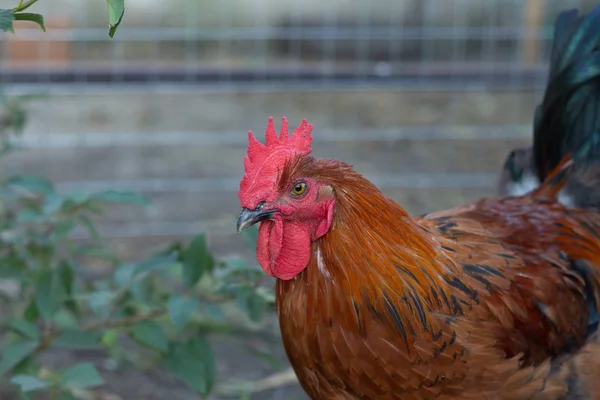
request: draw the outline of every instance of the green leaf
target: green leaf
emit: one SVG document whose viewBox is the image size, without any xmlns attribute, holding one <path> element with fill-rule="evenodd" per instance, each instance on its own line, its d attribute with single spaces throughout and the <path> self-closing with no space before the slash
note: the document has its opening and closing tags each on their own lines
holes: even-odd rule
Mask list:
<svg viewBox="0 0 600 400">
<path fill-rule="evenodd" d="M 19 186 L 33 193 L 43 195 L 54 193 L 54 188 L 52 183 L 47 179 L 43 177 L 38 176 L 22 175 L 17 176 L 13 176 L 6 181 L 6 185 Z"/>
<path fill-rule="evenodd" d="M 23 317 L 26 321 L 33 322 L 37 320 L 39 316 L 39 311 L 37 308 L 35 298 L 31 299 L 28 305 L 23 314 Z"/>
<path fill-rule="evenodd" d="M 70 330 L 64 332 L 54 340 L 53 344 L 62 347 L 76 349 L 83 349 L 96 348 L 101 347 L 99 343 L 100 337 L 98 333 L 80 331 L 74 330 Z"/>
<path fill-rule="evenodd" d="M 125 11 L 124 0 L 106 0 L 108 8 L 109 14 L 109 36 L 112 38 L 121 22 Z"/>
<path fill-rule="evenodd" d="M 172 374 L 184 382 L 191 388 L 201 395 L 205 396 L 209 394 L 214 386 L 216 375 L 216 365 L 213 351 L 208 342 L 203 337 L 194 337 L 185 342 L 172 345 L 164 362 L 165 368 Z"/>
<path fill-rule="evenodd" d="M 176 256 L 172 255 L 167 255 L 165 256 L 160 256 L 149 259 L 142 262 L 137 265 L 135 272 L 135 274 L 140 274 L 146 272 L 162 269 L 178 263 Z"/>
<path fill-rule="evenodd" d="M 75 207 L 82 207 L 90 202 L 90 194 L 85 192 L 73 192 L 64 196 L 65 203 L 66 203 L 63 207 L 63 211 L 69 211 Z"/>
<path fill-rule="evenodd" d="M 73 287 L 75 276 L 72 265 L 65 261 L 61 261 L 58 267 L 58 273 L 59 279 L 64 290 L 65 296 L 66 298 L 64 299 L 65 305 L 73 314 L 78 315 L 79 311 L 77 304 L 72 298 L 73 292 Z"/>
<path fill-rule="evenodd" d="M 69 368 L 62 373 L 62 386 L 69 389 L 85 388 L 102 385 L 104 381 L 99 374 L 95 367 L 90 363 L 80 363 Z"/>
<path fill-rule="evenodd" d="M 56 193 L 51 193 L 46 196 L 44 200 L 43 211 L 42 211 L 44 215 L 49 216 L 61 210 L 61 209 L 66 198 Z"/>
<path fill-rule="evenodd" d="M 199 302 L 195 299 L 189 297 L 181 296 L 174 296 L 169 299 L 168 307 L 172 322 L 176 329 L 180 329 L 184 327 L 187 323 L 192 315 L 197 310 L 199 306 Z"/>
<path fill-rule="evenodd" d="M 32 323 L 25 320 L 14 320 L 9 323 L 9 325 L 13 330 L 30 339 L 39 340 L 41 335 L 41 333 L 38 327 Z"/>
<path fill-rule="evenodd" d="M 177 241 L 172 243 L 171 243 L 165 248 L 156 252 L 153 256 L 158 257 L 169 255 L 171 255 L 175 256 L 177 261 L 181 261 L 181 259 L 180 255 L 185 247 L 181 241 Z"/>
<path fill-rule="evenodd" d="M 230 294 L 236 294 L 236 304 L 238 308 L 247 314 L 249 313 L 248 304 L 248 299 L 251 292 L 250 288 L 244 287 L 231 287 Z"/>
<path fill-rule="evenodd" d="M 34 13 L 17 13 L 15 14 L 14 15 L 14 19 L 17 20 L 29 21 L 37 23 L 44 32 L 46 31 L 46 28 L 44 24 L 44 19 L 42 15 Z"/>
<path fill-rule="evenodd" d="M 25 358 L 12 368 L 11 375 L 25 375 L 36 374 L 39 370 L 39 366 L 36 362 L 36 354 L 34 353 Z"/>
<path fill-rule="evenodd" d="M 193 238 L 183 255 L 183 277 L 184 281 L 189 287 L 193 287 L 199 280 L 205 272 L 214 270 L 214 260 L 207 248 L 205 234 L 199 234 Z"/>
<path fill-rule="evenodd" d="M 24 392 L 29 392 L 47 388 L 48 384 L 40 379 L 34 376 L 30 375 L 17 375 L 12 377 L 10 381 L 14 384 L 20 387 L 20 390 Z"/>
<path fill-rule="evenodd" d="M 27 119 L 27 113 L 23 106 L 17 102 L 11 102 L 6 106 L 9 111 L 10 118 L 9 122 L 14 131 L 18 133 L 22 132 L 25 126 Z"/>
<path fill-rule="evenodd" d="M 17 214 L 17 222 L 24 223 L 33 223 L 42 222 L 46 219 L 35 210 L 31 209 L 21 209 Z"/>
<path fill-rule="evenodd" d="M 152 279 L 136 279 L 130 287 L 129 293 L 130 293 L 132 299 L 139 303 L 152 307 L 154 303 L 154 300 L 157 294 L 157 282 Z"/>
<path fill-rule="evenodd" d="M 121 288 L 122 288 L 131 283 L 132 283 L 135 273 L 137 266 L 133 264 L 124 264 L 114 269 L 113 275 L 115 283 Z"/>
<path fill-rule="evenodd" d="M 251 227 L 250 227 L 242 231 L 241 234 L 244 238 L 245 239 L 247 244 L 250 248 L 254 250 L 256 248 L 256 244 L 258 237 L 258 226 L 256 225 Z"/>
<path fill-rule="evenodd" d="M 109 307 L 114 297 L 114 293 L 107 291 L 97 291 L 93 292 L 89 295 L 88 302 L 90 307 L 95 314 L 104 317 L 108 316 L 110 309 Z"/>
<path fill-rule="evenodd" d="M 62 308 L 57 311 L 54 315 L 52 321 L 54 327 L 60 330 L 65 330 L 76 329 L 79 327 L 80 323 L 78 319 L 74 313 L 68 308 Z"/>
<path fill-rule="evenodd" d="M 202 310 L 211 317 L 216 320 L 222 320 L 224 319 L 224 315 L 222 310 L 220 306 L 216 304 L 206 303 L 202 305 Z"/>
<path fill-rule="evenodd" d="M 0 9 L 0 30 L 5 31 L 9 31 L 14 33 L 13 24 L 14 18 L 15 20 L 14 14 L 11 10 L 5 9 Z"/>
<path fill-rule="evenodd" d="M 263 297 L 253 292 L 251 292 L 248 296 L 246 300 L 247 304 L 248 315 L 251 321 L 257 323 L 262 320 L 264 311 L 267 303 Z"/>
<path fill-rule="evenodd" d="M 242 271 L 248 269 L 248 267 L 244 260 L 243 260 L 239 258 L 228 258 L 224 260 L 224 267 L 232 271 Z"/>
<path fill-rule="evenodd" d="M 81 214 L 76 217 L 76 218 L 80 223 L 88 232 L 94 241 L 99 242 L 101 241 L 100 235 L 90 218 L 86 215 Z"/>
<path fill-rule="evenodd" d="M 160 352 L 166 353 L 168 350 L 168 340 L 162 328 L 157 324 L 151 321 L 144 321 L 131 327 L 131 337 L 141 344 Z"/>
<path fill-rule="evenodd" d="M 43 235 L 37 236 L 38 235 L 29 237 L 31 241 L 27 249 L 29 253 L 29 260 L 30 265 L 33 264 L 36 269 L 49 270 L 54 254 L 57 249 L 47 236 Z"/>
<path fill-rule="evenodd" d="M 86 203 L 82 204 L 83 210 L 88 211 L 98 216 L 104 216 L 106 212 L 102 209 L 100 205 L 93 201 L 87 201 Z"/>
<path fill-rule="evenodd" d="M 63 238 L 68 235 L 72 232 L 76 225 L 75 221 L 70 219 L 62 221 L 61 221 L 55 225 L 54 232 L 55 237 L 58 238 Z"/>
<path fill-rule="evenodd" d="M 2 353 L 2 360 L 0 363 L 0 375 L 4 374 L 7 371 L 14 367 L 34 352 L 38 345 L 38 341 L 27 341 L 18 343 L 5 346 Z"/>
<path fill-rule="evenodd" d="M 58 267 L 58 276 L 64 290 L 67 295 L 72 295 L 73 291 L 73 286 L 75 275 L 72 266 L 67 262 L 63 260 L 60 263 Z"/>
<path fill-rule="evenodd" d="M 111 347 L 117 343 L 117 340 L 119 336 L 119 331 L 116 329 L 110 329 L 106 331 L 105 331 L 101 338 L 101 343 L 108 347 Z"/>
<path fill-rule="evenodd" d="M 56 271 L 46 268 L 39 273 L 36 285 L 36 302 L 37 308 L 43 318 L 48 320 L 52 318 L 53 314 L 58 310 L 65 296 L 65 291 L 58 274 L 54 273 Z"/>
<path fill-rule="evenodd" d="M 150 204 L 149 200 L 142 196 L 134 192 L 112 190 L 108 190 L 103 192 L 93 194 L 91 197 L 94 200 L 103 202 L 133 204 L 137 205 L 146 206 Z"/>
</svg>

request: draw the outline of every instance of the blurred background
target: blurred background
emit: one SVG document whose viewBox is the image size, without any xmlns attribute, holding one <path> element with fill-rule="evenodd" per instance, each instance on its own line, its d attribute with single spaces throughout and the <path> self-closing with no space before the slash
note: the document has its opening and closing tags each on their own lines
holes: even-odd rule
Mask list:
<svg viewBox="0 0 600 400">
<path fill-rule="evenodd" d="M 559 10 L 573 7 L 588 11 L 596 0 L 344 0 L 286 2 L 271 0 L 127 0 L 125 17 L 113 40 L 107 36 L 106 2 L 98 0 L 41 0 L 31 10 L 45 15 L 47 33 L 30 23 L 15 23 L 16 34 L 0 34 L 0 83 L 5 94 L 46 93 L 48 97 L 28 104 L 28 122 L 17 142 L 26 147 L 2 161 L 5 171 L 45 175 L 54 181 L 59 191 L 125 189 L 142 193 L 153 202 L 149 208 L 137 210 L 115 206 L 97 225 L 99 233 L 124 260 L 140 260 L 160 245 L 206 231 L 210 248 L 218 257 L 236 254 L 252 262 L 254 254 L 235 233 L 234 224 L 239 211 L 238 190 L 248 129 L 261 136 L 269 116 L 287 116 L 294 126 L 304 117 L 314 124 L 314 154 L 348 161 L 413 214 L 449 207 L 495 193 L 499 170 L 509 148 L 530 143 L 533 110 L 545 85 L 549 47 L 554 20 Z M 133 372 L 110 378 L 110 388 L 123 399 L 190 399 L 194 397 L 177 383 L 153 374 Z M 274 371 L 246 355 L 240 347 L 230 343 L 217 349 L 222 373 L 256 379 Z M 297 386 L 289 385 L 253 395 L 257 399 L 305 399 Z M 1 0 L 0 6 L 13 7 L 12 1 Z M 285 366 L 285 356 L 275 349 Z"/>
</svg>

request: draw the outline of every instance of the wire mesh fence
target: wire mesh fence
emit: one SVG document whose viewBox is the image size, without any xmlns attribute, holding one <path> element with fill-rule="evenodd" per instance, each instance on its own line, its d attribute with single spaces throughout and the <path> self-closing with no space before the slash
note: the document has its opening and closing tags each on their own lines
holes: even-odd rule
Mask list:
<svg viewBox="0 0 600 400">
<path fill-rule="evenodd" d="M 553 22 L 559 10 L 572 7 L 588 10 L 595 2 L 588 0 L 410 0 L 277 2 L 272 0 L 233 0 L 214 2 L 191 0 L 128 0 L 124 22 L 113 39 L 108 38 L 104 1 L 40 1 L 35 7 L 46 17 L 47 33 L 32 25 L 19 24 L 16 35 L 3 34 L 0 59 L 0 81 L 7 92 L 46 91 L 53 99 L 32 104 L 30 121 L 21 140 L 30 150 L 14 156 L 11 167 L 28 172 L 44 171 L 66 190 L 121 186 L 146 193 L 156 204 L 149 214 L 133 215 L 116 211 L 102 231 L 107 237 L 137 239 L 188 235 L 205 228 L 211 232 L 217 247 L 230 252 L 233 230 L 232 220 L 238 208 L 235 192 L 240 177 L 246 130 L 262 131 L 268 115 L 287 115 L 293 123 L 306 116 L 316 125 L 316 153 L 345 160 L 352 163 L 413 213 L 444 207 L 494 193 L 496 176 L 507 149 L 529 142 L 533 108 L 544 85 Z"/>
<path fill-rule="evenodd" d="M 587 10 L 597 2 L 590 0 L 346 0 L 287 2 L 271 0 L 126 0 L 127 9 L 123 23 L 112 40 L 107 35 L 105 2 L 98 0 L 40 0 L 35 9 L 46 17 L 47 33 L 27 24 L 18 24 L 15 34 L 0 35 L 0 84 L 6 93 L 47 93 L 50 97 L 31 103 L 25 132 L 18 140 L 26 149 L 10 155 L 2 166 L 2 174 L 45 174 L 61 192 L 132 189 L 151 199 L 152 206 L 144 210 L 115 206 L 97 225 L 99 232 L 124 260 L 138 260 L 168 242 L 205 231 L 216 254 L 255 258 L 234 229 L 239 206 L 237 194 L 246 146 L 246 131 L 263 132 L 268 116 L 287 116 L 293 126 L 306 116 L 314 125 L 314 155 L 346 160 L 412 214 L 448 207 L 496 193 L 496 184 L 503 158 L 511 148 L 530 143 L 533 111 L 544 87 L 554 18 L 565 7 Z M 188 392 L 178 392 L 174 384 L 134 374 L 116 378 L 110 389 L 129 398 L 189 398 Z M 241 356 L 243 343 L 225 343 L 219 347 L 220 368 L 231 376 L 258 379 L 262 373 L 255 360 Z M 252 398 L 273 399 L 306 399 L 299 387 L 276 389 Z"/>
<path fill-rule="evenodd" d="M 380 0 L 373 2 L 339 0 L 328 2 L 314 1 L 284 4 L 270 0 L 233 0 L 221 2 L 174 0 L 167 5 L 159 1 L 129 1 L 124 25 L 114 39 L 109 39 L 103 21 L 103 2 L 63 0 L 58 2 L 39 2 L 39 9 L 46 14 L 47 33 L 25 23 L 21 24 L 18 36 L 4 36 L 2 51 L 2 78 L 4 82 L 101 82 L 140 81 L 147 82 L 174 81 L 182 84 L 198 81 L 225 84 L 234 81 L 271 81 L 283 78 L 302 80 L 312 79 L 326 85 L 337 78 L 350 85 L 359 83 L 366 78 L 387 80 L 404 76 L 442 76 L 453 77 L 471 74 L 483 78 L 501 74 L 517 77 L 527 71 L 543 72 L 552 23 L 558 9 L 569 7 L 587 8 L 594 2 L 582 0 L 451 0 L 442 2 L 434 0 Z M 74 6 L 70 15 L 65 13 L 68 5 Z"/>
</svg>

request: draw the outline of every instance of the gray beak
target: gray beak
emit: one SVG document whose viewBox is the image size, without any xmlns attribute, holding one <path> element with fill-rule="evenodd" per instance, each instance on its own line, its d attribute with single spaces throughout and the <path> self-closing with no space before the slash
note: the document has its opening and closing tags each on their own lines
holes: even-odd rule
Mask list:
<svg viewBox="0 0 600 400">
<path fill-rule="evenodd" d="M 254 210 L 250 210 L 244 207 L 241 212 L 237 221 L 237 229 L 238 233 L 247 228 L 257 223 L 271 218 L 271 217 L 277 210 L 263 210 L 259 208 Z"/>
</svg>

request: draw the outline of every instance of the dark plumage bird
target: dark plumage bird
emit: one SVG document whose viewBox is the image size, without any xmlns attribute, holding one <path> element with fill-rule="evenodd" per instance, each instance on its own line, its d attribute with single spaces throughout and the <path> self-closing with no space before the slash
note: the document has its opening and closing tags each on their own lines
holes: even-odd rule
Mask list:
<svg viewBox="0 0 600 400">
<path fill-rule="evenodd" d="M 536 188 L 558 164 L 566 154 L 571 153 L 578 159 L 585 162 L 577 162 L 573 172 L 559 196 L 561 203 L 570 206 L 600 208 L 600 124 L 600 5 L 586 15 L 580 16 L 577 10 L 564 11 L 558 16 L 554 31 L 554 38 L 551 52 L 549 76 L 542 103 L 535 110 L 533 130 L 533 146 L 515 149 L 508 154 L 504 164 L 499 183 L 499 195 L 522 195 Z"/>
</svg>

